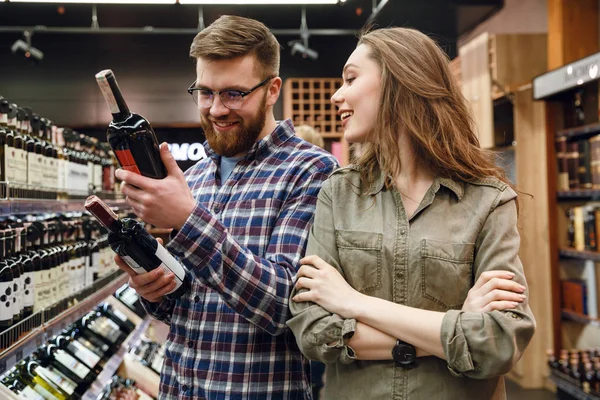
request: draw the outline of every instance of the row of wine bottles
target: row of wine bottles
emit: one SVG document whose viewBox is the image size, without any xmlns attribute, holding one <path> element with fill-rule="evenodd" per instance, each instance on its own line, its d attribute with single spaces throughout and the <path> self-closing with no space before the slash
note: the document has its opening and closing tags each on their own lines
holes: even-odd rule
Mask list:
<svg viewBox="0 0 600 400">
<path fill-rule="evenodd" d="M 80 399 L 96 379 L 105 366 L 110 357 L 115 353 L 130 333 L 134 330 L 135 326 L 127 316 L 107 303 L 102 304 L 68 327 L 47 343 L 40 347 L 26 358 L 20 361 L 0 378 L 1 382 L 20 397 L 47 400 L 63 400 Z"/>
<path fill-rule="evenodd" d="M 29 329 L 39 326 L 41 322 L 52 318 L 77 302 L 78 298 L 87 296 L 86 290 L 90 290 L 93 283 L 114 272 L 117 268 L 113 261 L 113 254 L 108 245 L 104 228 L 89 216 L 80 213 L 72 215 L 48 215 L 28 216 L 23 219 L 13 216 L 0 223 L 0 348 L 5 348 L 9 346 Z M 16 326 L 20 329 L 10 335 L 1 333 Z M 34 315 L 40 318 L 29 318 Z M 26 319 L 28 323 L 20 323 Z"/>
<path fill-rule="evenodd" d="M 115 375 L 109 385 L 108 384 L 99 397 L 98 400 L 153 400 L 154 398 L 143 391 L 143 390 L 136 386 L 135 380 L 124 378 L 118 375 Z"/>
<path fill-rule="evenodd" d="M 96 139 L 82 135 L 68 128 L 59 128 L 51 121 L 38 115 L 29 107 L 21 107 L 0 96 L 0 181 L 9 183 L 12 191 L 8 193 L 4 185 L 0 197 L 39 198 L 47 199 L 66 198 L 72 193 L 87 193 L 91 191 L 114 191 L 115 187 L 114 169 L 117 164 L 109 145 Z"/>
<path fill-rule="evenodd" d="M 164 360 L 165 352 L 164 346 L 159 343 L 143 338 L 139 345 L 131 352 L 141 364 L 151 369 L 158 374 L 160 374 Z"/>
<path fill-rule="evenodd" d="M 588 349 L 583 350 L 573 349 L 569 350 L 561 348 L 559 357 L 557 358 L 553 350 L 548 350 L 547 353 L 548 364 L 552 373 L 558 374 L 581 388 L 586 393 L 592 393 L 600 396 L 600 348 Z"/>
</svg>

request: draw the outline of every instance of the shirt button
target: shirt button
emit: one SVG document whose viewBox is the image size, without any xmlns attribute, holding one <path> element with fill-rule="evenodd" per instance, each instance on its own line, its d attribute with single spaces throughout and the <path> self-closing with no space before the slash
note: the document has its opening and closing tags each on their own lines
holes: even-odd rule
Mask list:
<svg viewBox="0 0 600 400">
<path fill-rule="evenodd" d="M 220 207 L 218 206 L 217 205 L 214 209 L 214 213 L 216 214 L 220 213 Z"/>
<path fill-rule="evenodd" d="M 186 392 L 188 388 L 187 385 L 183 385 L 181 388 L 183 392 Z"/>
<path fill-rule="evenodd" d="M 401 235 L 405 235 L 406 232 L 403 228 L 400 232 Z"/>
<path fill-rule="evenodd" d="M 194 300 L 196 303 L 200 302 L 200 300 L 199 296 L 196 295 L 194 298 Z"/>
<path fill-rule="evenodd" d="M 195 347 L 194 346 L 194 342 L 193 341 L 189 341 L 188 343 L 188 347 L 191 348 Z"/>
</svg>

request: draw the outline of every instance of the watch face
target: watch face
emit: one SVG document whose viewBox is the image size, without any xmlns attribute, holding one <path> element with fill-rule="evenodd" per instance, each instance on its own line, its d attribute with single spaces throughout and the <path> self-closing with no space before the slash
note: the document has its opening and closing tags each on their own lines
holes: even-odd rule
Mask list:
<svg viewBox="0 0 600 400">
<path fill-rule="evenodd" d="M 404 343 L 398 343 L 394 348 L 393 354 L 393 358 L 395 362 L 401 365 L 408 365 L 415 361 L 416 357 L 416 351 L 414 347 L 408 344 Z"/>
</svg>

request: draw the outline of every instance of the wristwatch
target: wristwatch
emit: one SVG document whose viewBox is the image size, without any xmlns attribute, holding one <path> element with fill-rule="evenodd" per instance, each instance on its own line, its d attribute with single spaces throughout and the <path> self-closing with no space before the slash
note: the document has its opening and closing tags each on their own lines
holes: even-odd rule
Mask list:
<svg viewBox="0 0 600 400">
<path fill-rule="evenodd" d="M 392 355 L 393 359 L 397 365 L 403 368 L 408 369 L 413 368 L 416 364 L 416 350 L 414 346 L 410 344 L 398 339 L 396 344 L 392 350 Z"/>
</svg>

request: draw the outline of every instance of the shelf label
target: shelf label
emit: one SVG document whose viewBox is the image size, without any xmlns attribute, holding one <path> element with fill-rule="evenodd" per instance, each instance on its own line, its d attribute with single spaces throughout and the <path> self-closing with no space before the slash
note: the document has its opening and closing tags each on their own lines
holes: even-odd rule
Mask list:
<svg viewBox="0 0 600 400">
<path fill-rule="evenodd" d="M 540 100 L 557 93 L 583 85 L 585 83 L 600 79 L 600 53 L 596 53 L 552 71 L 548 72 L 533 79 L 533 96 L 535 100 Z"/>
</svg>

